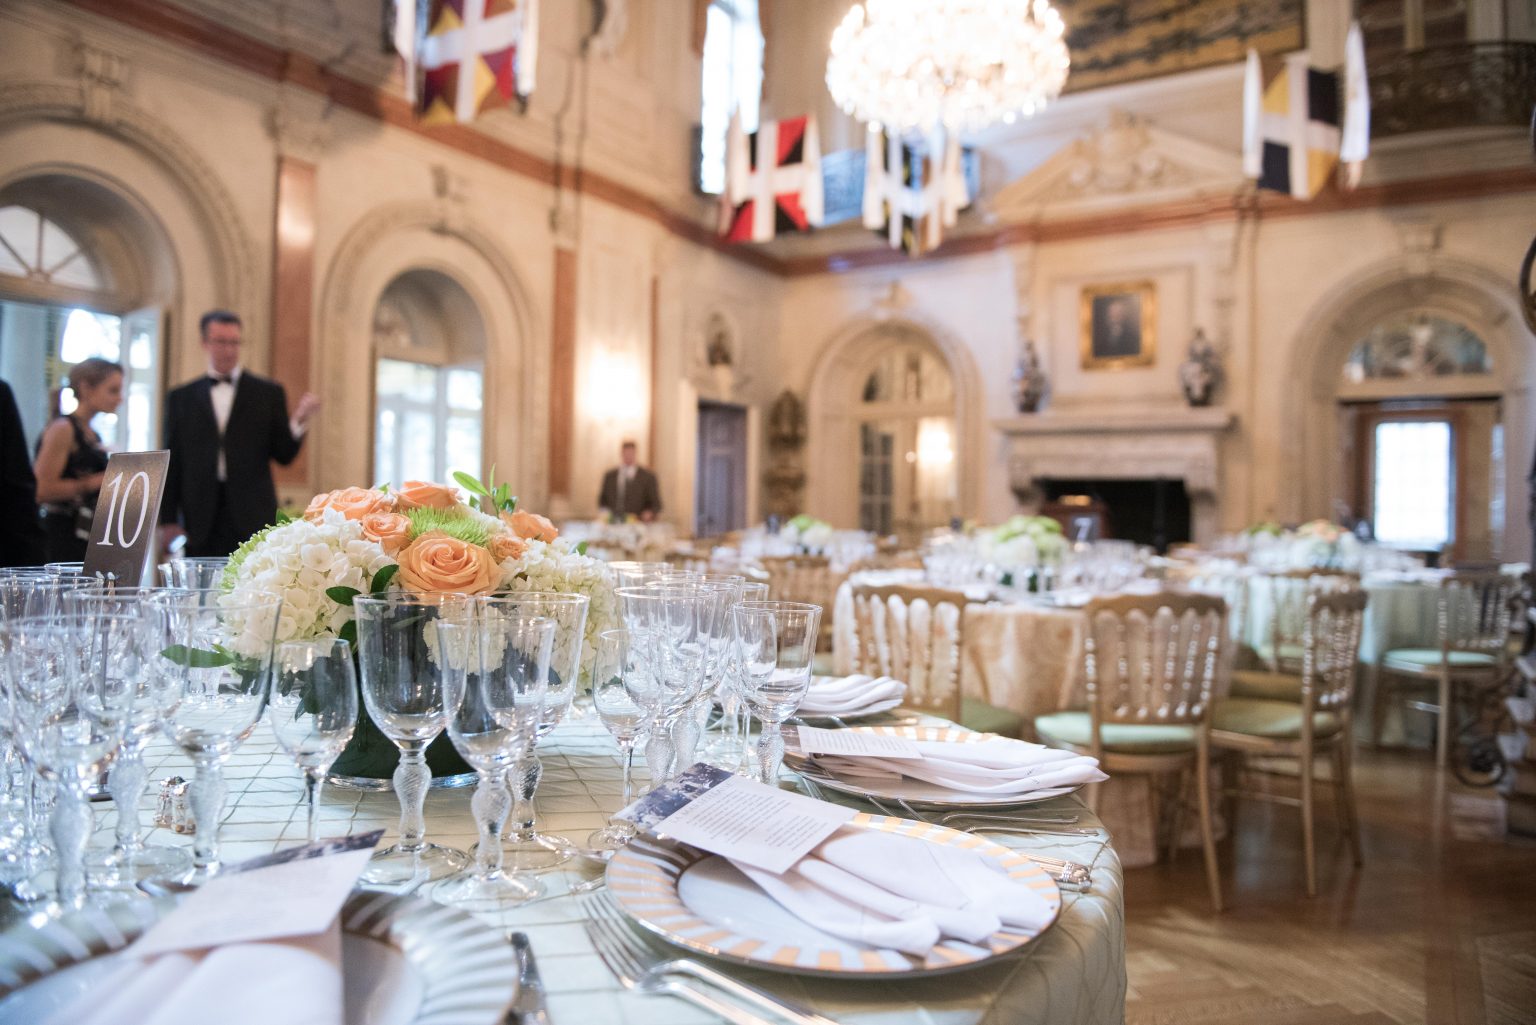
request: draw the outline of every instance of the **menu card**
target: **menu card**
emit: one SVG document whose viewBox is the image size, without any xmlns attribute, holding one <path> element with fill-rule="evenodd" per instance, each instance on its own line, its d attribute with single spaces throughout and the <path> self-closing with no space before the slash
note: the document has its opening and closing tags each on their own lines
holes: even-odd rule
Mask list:
<svg viewBox="0 0 1536 1025">
<path fill-rule="evenodd" d="M 617 815 L 656 835 L 669 837 L 735 861 L 776 873 L 784 872 L 816 847 L 837 828 L 855 817 L 857 811 L 749 780 L 701 762 L 689 768 L 668 785 L 655 790 L 620 811 Z"/>
<path fill-rule="evenodd" d="M 351 891 L 384 831 L 379 831 L 290 849 L 227 868 L 181 900 L 175 909 L 150 927 L 127 951 L 133 956 L 148 957 L 168 952 L 198 950 L 227 944 L 316 935 L 330 926 Z"/>
<path fill-rule="evenodd" d="M 796 742 L 800 751 L 806 755 L 835 755 L 851 757 L 875 757 L 920 760 L 924 757 L 916 742 L 906 737 L 860 730 L 840 730 L 800 726 Z M 792 739 L 786 734 L 786 742 Z"/>
</svg>

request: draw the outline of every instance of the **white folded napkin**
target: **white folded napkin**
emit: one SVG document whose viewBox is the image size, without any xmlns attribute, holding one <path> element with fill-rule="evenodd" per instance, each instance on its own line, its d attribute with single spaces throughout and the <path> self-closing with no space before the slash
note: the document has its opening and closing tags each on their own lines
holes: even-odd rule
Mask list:
<svg viewBox="0 0 1536 1025">
<path fill-rule="evenodd" d="M 1001 928 L 1036 931 L 1048 924 L 1052 910 L 1040 893 L 1010 878 L 999 863 L 971 849 L 944 846 L 914 837 L 844 826 L 780 876 L 739 862 L 732 862 L 789 913 L 832 936 L 924 957 L 943 936 L 978 945 Z"/>
<path fill-rule="evenodd" d="M 1093 757 L 1008 738 L 997 737 L 981 742 L 916 741 L 922 759 L 895 759 L 865 756 L 817 756 L 816 762 L 838 777 L 894 778 L 899 775 L 974 794 L 1010 795 L 1104 781 L 1108 778 Z"/>
<path fill-rule="evenodd" d="M 841 716 L 853 714 L 871 714 L 899 706 L 906 693 L 906 684 L 889 677 L 873 677 L 861 674 L 855 674 L 844 677 L 814 676 L 797 712 L 803 716 Z"/>
<path fill-rule="evenodd" d="M 223 946 L 205 951 L 167 953 L 146 959 L 126 957 L 110 977 L 93 986 L 89 992 L 48 1019 L 44 1025 L 242 1025 L 341 1025 L 345 1018 L 341 964 L 341 934 L 339 922 L 318 935 Z"/>
</svg>

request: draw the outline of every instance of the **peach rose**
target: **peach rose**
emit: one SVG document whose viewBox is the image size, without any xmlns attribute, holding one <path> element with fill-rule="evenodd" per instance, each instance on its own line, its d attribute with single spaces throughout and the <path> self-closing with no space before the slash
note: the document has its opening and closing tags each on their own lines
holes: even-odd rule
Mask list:
<svg viewBox="0 0 1536 1025">
<path fill-rule="evenodd" d="M 520 538 L 552 542 L 558 537 L 558 531 L 551 521 L 542 515 L 521 510 L 509 514 L 502 512 L 501 519 Z"/>
<path fill-rule="evenodd" d="M 506 534 L 498 534 L 491 538 L 489 544 L 489 550 L 493 558 L 500 562 L 510 559 L 521 558 L 527 550 L 527 543 L 522 539 Z"/>
<path fill-rule="evenodd" d="M 366 539 L 379 543 L 387 555 L 394 555 L 408 543 L 411 526 L 410 520 L 404 515 L 392 512 L 374 512 L 363 517 L 361 521 L 361 532 Z"/>
<path fill-rule="evenodd" d="M 336 509 L 348 520 L 360 520 L 374 512 L 387 512 L 393 509 L 394 501 L 389 495 L 369 488 L 350 487 L 315 496 L 306 510 L 305 519 L 318 523 L 325 509 Z"/>
<path fill-rule="evenodd" d="M 397 579 L 408 590 L 420 592 L 449 592 L 476 594 L 491 590 L 495 586 L 499 573 L 496 562 L 485 548 L 469 543 L 440 531 L 429 531 L 420 535 L 396 555 L 400 567 Z"/>
<path fill-rule="evenodd" d="M 446 510 L 455 508 L 458 504 L 458 495 L 455 489 L 441 484 L 417 481 L 407 481 L 393 492 L 402 509 L 429 508 Z"/>
</svg>

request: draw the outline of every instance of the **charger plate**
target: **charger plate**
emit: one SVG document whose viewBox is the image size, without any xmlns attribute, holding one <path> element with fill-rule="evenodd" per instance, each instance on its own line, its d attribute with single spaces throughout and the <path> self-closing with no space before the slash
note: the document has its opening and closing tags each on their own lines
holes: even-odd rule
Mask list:
<svg viewBox="0 0 1536 1025">
<path fill-rule="evenodd" d="M 1044 789 L 1020 794 L 1005 795 L 969 793 L 911 778 L 842 777 L 815 760 L 794 751 L 785 751 L 784 766 L 810 778 L 819 786 L 856 797 L 905 802 L 915 808 L 942 809 L 969 809 L 1008 808 L 1037 803 L 1072 794 L 1081 789 L 1084 784 Z M 867 732 L 901 737 L 912 740 L 957 743 L 978 743 L 993 739 L 996 735 L 952 727 L 870 726 L 852 728 Z"/>
<path fill-rule="evenodd" d="M 518 975 L 516 960 L 502 933 L 461 911 L 416 898 L 358 890 L 346 901 L 340 916 L 343 932 L 342 957 L 349 1025 L 497 1025 L 517 993 Z M 0 936 L 0 1021 L 42 1021 L 67 1006 L 113 970 L 113 957 L 173 906 L 169 899 L 127 901 L 77 912 L 35 928 L 22 924 Z"/>
<path fill-rule="evenodd" d="M 1001 929 L 978 946 L 946 938 L 924 959 L 831 936 L 789 914 L 725 859 L 679 842 L 639 837 L 614 856 L 607 869 L 607 887 L 617 904 L 634 922 L 666 941 L 696 953 L 747 966 L 795 974 L 856 978 L 917 977 L 971 968 L 1021 951 L 1058 920 L 1062 896 L 1056 882 L 1038 865 L 1021 855 L 983 837 L 924 822 L 860 813 L 849 826 L 916 837 L 942 845 L 972 849 L 996 861 L 1014 880 L 1038 892 L 1049 907 L 1050 919 L 1039 931 Z"/>
</svg>

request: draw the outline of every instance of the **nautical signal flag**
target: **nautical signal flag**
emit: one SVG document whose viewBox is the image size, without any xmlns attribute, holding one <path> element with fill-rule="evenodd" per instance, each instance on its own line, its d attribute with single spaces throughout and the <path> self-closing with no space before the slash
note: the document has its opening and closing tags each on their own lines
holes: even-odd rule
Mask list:
<svg viewBox="0 0 1536 1025">
<path fill-rule="evenodd" d="M 888 135 L 872 125 L 866 135 L 866 162 L 862 212 L 864 226 L 885 235 L 890 246 L 914 256 L 931 251 L 942 244 L 944 228 L 955 226 L 959 212 L 970 200 L 964 174 L 962 153 L 956 136 L 929 139 L 927 156 L 898 137 Z"/>
<path fill-rule="evenodd" d="M 1359 166 L 1369 151 L 1369 100 L 1359 26 L 1352 24 L 1346 43 L 1346 63 L 1342 73 L 1311 67 L 1307 52 L 1289 54 L 1279 75 L 1265 86 L 1257 53 L 1249 50 L 1244 83 L 1244 173 L 1262 188 L 1285 193 L 1306 201 L 1318 194 L 1342 159 L 1348 168 L 1347 186 L 1358 182 Z"/>
<path fill-rule="evenodd" d="M 743 131 L 738 115 L 733 115 L 727 135 L 726 180 L 721 202 L 720 234 L 727 242 L 768 241 L 780 233 L 809 231 L 823 223 L 823 188 L 820 150 L 815 115 L 764 122 L 750 136 Z"/>
<path fill-rule="evenodd" d="M 429 4 L 425 33 L 416 49 L 420 78 L 415 95 L 418 114 L 423 124 L 469 122 L 484 111 L 508 105 L 515 99 L 525 101 L 534 88 L 538 26 L 538 0 L 423 0 Z M 410 24 L 410 15 L 401 13 L 397 24 Z"/>
</svg>

